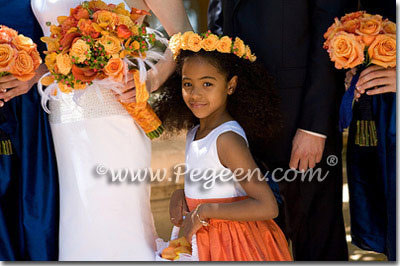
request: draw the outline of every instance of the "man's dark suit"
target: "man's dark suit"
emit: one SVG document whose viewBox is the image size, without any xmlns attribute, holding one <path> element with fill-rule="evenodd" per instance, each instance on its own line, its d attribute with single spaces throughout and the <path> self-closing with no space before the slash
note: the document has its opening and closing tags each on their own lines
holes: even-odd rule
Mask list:
<svg viewBox="0 0 400 266">
<path fill-rule="evenodd" d="M 258 60 L 263 63 L 275 80 L 281 100 L 281 108 L 283 116 L 283 130 L 264 152 L 253 154 L 272 170 L 280 167 L 287 170 L 290 159 L 293 138 L 298 128 L 327 136 L 323 160 L 315 168 L 322 168 L 323 173 L 330 172 L 324 182 L 303 182 L 298 178 L 293 182 L 279 182 L 280 191 L 284 202 L 284 232 L 293 242 L 293 253 L 296 260 L 348 260 L 342 211 L 342 182 L 341 155 L 342 141 L 338 129 L 338 110 L 343 89 L 343 76 L 337 73 L 323 46 L 323 34 L 333 22 L 335 17 L 343 16 L 347 0 L 211 0 L 209 12 L 209 29 L 216 31 L 222 29 L 223 34 L 242 38 L 256 54 Z M 338 163 L 334 166 L 329 166 L 326 159 L 331 155 L 336 156 Z"/>
</svg>

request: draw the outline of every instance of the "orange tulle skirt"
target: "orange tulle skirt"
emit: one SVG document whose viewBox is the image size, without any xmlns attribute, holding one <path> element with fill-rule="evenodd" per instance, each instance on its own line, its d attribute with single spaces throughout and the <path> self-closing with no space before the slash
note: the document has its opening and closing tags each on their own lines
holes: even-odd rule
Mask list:
<svg viewBox="0 0 400 266">
<path fill-rule="evenodd" d="M 292 261 L 285 236 L 279 227 L 273 220 L 263 221 L 245 222 L 211 219 L 208 226 L 203 227 L 196 233 L 199 257 L 200 261 Z M 205 203 L 228 203 L 244 199 L 247 197 L 238 197 L 234 198 L 214 199 L 196 199 L 186 198 L 187 203 L 190 211 L 196 208 L 198 204 Z"/>
</svg>

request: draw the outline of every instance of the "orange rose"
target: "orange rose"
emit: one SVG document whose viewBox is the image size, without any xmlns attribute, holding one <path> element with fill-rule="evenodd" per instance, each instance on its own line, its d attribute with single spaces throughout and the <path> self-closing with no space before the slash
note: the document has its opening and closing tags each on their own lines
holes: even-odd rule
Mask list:
<svg viewBox="0 0 400 266">
<path fill-rule="evenodd" d="M 14 57 L 15 59 L 16 51 L 8 44 L 0 44 L 0 72 L 8 71 L 11 63 L 13 63 Z"/>
<path fill-rule="evenodd" d="M 23 81 L 27 81 L 34 77 L 35 75 L 34 63 L 32 57 L 26 51 L 22 50 L 20 51 L 19 51 L 13 63 L 10 67 L 10 71 L 9 72 L 14 75 L 17 79 Z"/>
<path fill-rule="evenodd" d="M 113 28 L 117 25 L 118 21 L 118 19 L 117 14 L 114 13 L 109 11 L 103 10 L 101 10 L 94 13 L 93 17 L 95 20 L 100 26 L 104 28 L 108 26 L 109 26 L 112 28 Z"/>
<path fill-rule="evenodd" d="M 21 34 L 14 38 L 12 42 L 16 47 L 19 50 L 24 50 L 28 52 L 33 49 L 37 47 L 36 46 L 30 38 L 24 36 L 24 35 Z"/>
<path fill-rule="evenodd" d="M 85 9 L 80 5 L 75 8 L 71 9 L 70 14 L 70 15 L 78 21 L 81 19 L 89 19 L 89 13 L 87 9 Z"/>
<path fill-rule="evenodd" d="M 344 22 L 356 19 L 361 17 L 367 12 L 363 11 L 356 11 L 358 12 L 354 12 L 347 14 L 341 18 L 340 22 L 344 23 Z"/>
<path fill-rule="evenodd" d="M 117 34 L 118 38 L 125 39 L 127 39 L 132 36 L 132 33 L 126 25 L 122 24 L 117 27 Z"/>
<path fill-rule="evenodd" d="M 81 19 L 78 23 L 78 27 L 81 31 L 83 35 L 88 36 L 90 36 L 95 39 L 99 37 L 100 33 L 100 32 L 95 29 L 92 24 L 93 24 L 91 20 L 87 19 Z"/>
<path fill-rule="evenodd" d="M 368 53 L 372 63 L 386 68 L 389 67 L 396 67 L 396 35 L 378 35 L 368 49 Z"/>
<path fill-rule="evenodd" d="M 344 32 L 339 32 L 329 41 L 328 50 L 331 60 L 331 61 L 335 62 L 335 66 L 337 69 L 348 68 L 352 68 L 357 66 L 362 63 L 363 63 L 364 59 L 364 49 L 365 45 L 357 40 L 355 36 L 351 34 Z"/>
<path fill-rule="evenodd" d="M 209 34 L 206 38 L 201 41 L 201 48 L 205 50 L 206 51 L 211 51 L 215 50 L 219 40 L 218 36 L 217 36 L 213 34 Z"/>
<path fill-rule="evenodd" d="M 218 52 L 225 53 L 229 53 L 231 52 L 232 42 L 231 38 L 227 36 L 224 36 L 219 40 L 216 48 Z"/>
<path fill-rule="evenodd" d="M 188 31 L 184 33 L 181 37 L 181 48 L 184 50 L 190 49 L 188 47 L 188 40 L 191 35 L 195 33 L 191 31 Z"/>
<path fill-rule="evenodd" d="M 152 14 L 145 10 L 135 9 L 137 8 L 131 8 L 130 17 L 133 21 L 137 21 L 138 20 L 142 17 L 147 15 L 151 15 Z"/>
<path fill-rule="evenodd" d="M 34 68 L 36 70 L 42 62 L 42 60 L 39 53 L 36 49 L 34 49 L 29 52 L 31 53 L 29 53 L 33 60 Z"/>
<path fill-rule="evenodd" d="M 105 74 L 110 77 L 114 80 L 118 82 L 122 82 L 123 80 L 124 62 L 119 58 L 113 58 L 111 59 L 110 59 L 106 66 L 105 65 L 104 72 Z"/>
<path fill-rule="evenodd" d="M 74 64 L 72 66 L 72 74 L 74 75 L 75 79 L 80 81 L 83 82 L 89 82 L 93 81 L 96 77 L 97 73 L 92 69 L 88 68 L 90 67 L 85 67 L 81 68 Z"/>
<path fill-rule="evenodd" d="M 392 22 L 387 19 L 382 23 L 383 33 L 390 34 L 396 34 L 396 24 Z"/>
<path fill-rule="evenodd" d="M 77 27 L 78 22 L 75 18 L 71 17 L 68 17 L 60 23 L 62 30 L 61 34 L 64 34 L 69 30 L 74 27 Z"/>
<path fill-rule="evenodd" d="M 343 30 L 349 33 L 356 33 L 356 30 L 358 30 L 360 26 L 361 22 L 360 19 L 354 19 L 352 20 L 348 20 L 344 22 L 343 22 L 342 26 Z"/>
<path fill-rule="evenodd" d="M 375 37 L 379 34 L 382 29 L 382 17 L 378 15 L 365 17 L 365 15 L 364 14 L 364 18 L 360 19 L 360 23 L 359 27 L 355 32 L 361 36 L 362 36 L 362 39 L 366 46 L 368 46 L 374 41 Z"/>
<path fill-rule="evenodd" d="M 10 28 L 3 25 L 0 25 L 0 43 L 10 43 L 12 40 L 18 36 L 18 32 Z"/>
<path fill-rule="evenodd" d="M 68 93 L 72 92 L 72 87 L 65 84 L 61 82 L 59 82 L 58 84 L 58 88 L 59 87 L 61 92 L 64 93 L 68 94 Z"/>
<path fill-rule="evenodd" d="M 335 21 L 328 29 L 323 35 L 325 39 L 329 39 L 333 37 L 341 28 L 342 24 L 341 23 L 338 19 L 339 18 L 335 18 Z"/>
</svg>

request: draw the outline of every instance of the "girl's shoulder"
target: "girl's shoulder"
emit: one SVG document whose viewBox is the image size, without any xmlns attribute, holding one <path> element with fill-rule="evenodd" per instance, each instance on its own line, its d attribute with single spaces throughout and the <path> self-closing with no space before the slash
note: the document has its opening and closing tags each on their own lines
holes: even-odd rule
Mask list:
<svg viewBox="0 0 400 266">
<path fill-rule="evenodd" d="M 219 139 L 221 135 L 225 135 L 222 137 L 228 139 L 228 141 L 233 141 L 238 140 L 235 136 L 239 135 L 240 137 L 244 139 L 247 145 L 248 146 L 249 146 L 248 142 L 247 137 L 244 130 L 237 121 L 228 121 L 218 127 L 215 133 L 216 137 L 216 139 Z"/>
</svg>

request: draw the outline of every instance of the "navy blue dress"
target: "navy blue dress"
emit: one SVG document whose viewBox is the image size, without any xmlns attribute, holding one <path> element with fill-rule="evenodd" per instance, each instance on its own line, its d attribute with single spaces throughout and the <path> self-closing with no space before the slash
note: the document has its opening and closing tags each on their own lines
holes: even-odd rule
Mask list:
<svg viewBox="0 0 400 266">
<path fill-rule="evenodd" d="M 15 260 L 58 260 L 58 184 L 56 164 L 53 146 L 48 120 L 40 105 L 40 99 L 35 85 L 27 94 L 15 98 L 8 102 L 0 111 L 0 137 L 3 143 L 10 141 L 12 146 L 12 152 L 2 153 L 0 158 L 0 261 Z M 29 37 L 38 44 L 39 52 L 43 51 L 44 46 L 40 42 L 42 31 L 32 12 L 29 0 L 0 0 L 0 24 L 8 26 Z"/>
<path fill-rule="evenodd" d="M 392 261 L 396 260 L 396 93 L 388 93 L 374 96 L 373 97 L 373 111 L 377 129 L 378 143 L 376 149 L 368 149 L 368 153 L 361 147 L 354 145 L 355 125 L 353 122 L 350 127 L 347 154 L 347 167 L 350 198 L 351 230 L 353 243 L 363 249 L 384 253 L 388 256 L 388 260 Z M 394 0 L 387 1 L 373 0 L 361 0 L 361 10 L 365 10 L 369 13 L 374 14 L 379 14 L 390 19 L 391 21 L 396 22 L 396 4 Z"/>
</svg>

